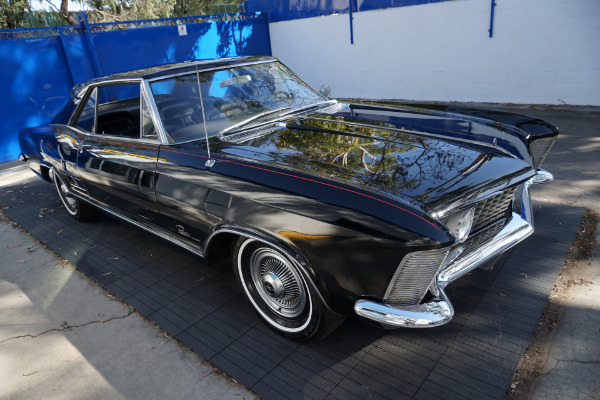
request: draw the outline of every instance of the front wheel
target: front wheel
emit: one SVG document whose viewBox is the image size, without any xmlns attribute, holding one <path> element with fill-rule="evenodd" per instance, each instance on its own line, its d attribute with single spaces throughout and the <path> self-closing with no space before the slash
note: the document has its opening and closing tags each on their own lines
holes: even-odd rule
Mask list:
<svg viewBox="0 0 600 400">
<path fill-rule="evenodd" d="M 276 249 L 254 239 L 240 238 L 234 246 L 233 259 L 235 273 L 252 305 L 262 318 L 266 322 L 276 331 L 284 336 L 297 340 L 303 340 L 323 338 L 330 333 L 343 321 L 343 317 L 328 310 L 313 288 L 293 261 Z"/>
<path fill-rule="evenodd" d="M 96 213 L 96 209 L 82 201 L 73 195 L 61 175 L 54 170 L 52 175 L 59 196 L 65 208 L 70 215 L 76 219 L 83 221 L 91 219 Z"/>
</svg>

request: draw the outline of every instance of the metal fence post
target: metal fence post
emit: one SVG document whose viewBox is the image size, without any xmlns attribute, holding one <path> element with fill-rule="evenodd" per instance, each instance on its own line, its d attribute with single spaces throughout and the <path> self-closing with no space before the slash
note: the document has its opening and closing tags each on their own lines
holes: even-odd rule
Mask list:
<svg viewBox="0 0 600 400">
<path fill-rule="evenodd" d="M 75 80 L 68 55 L 67 54 L 64 39 L 63 27 L 59 27 L 55 28 L 57 29 L 59 36 L 59 40 L 60 44 L 61 54 L 64 59 L 65 63 L 67 67 L 68 73 L 70 80 L 71 86 L 75 85 Z"/>
<path fill-rule="evenodd" d="M 351 44 L 354 44 L 353 29 L 353 1 L 351 0 L 348 1 L 349 9 L 349 13 L 350 33 L 350 40 Z"/>
<path fill-rule="evenodd" d="M 493 36 L 493 30 L 494 14 L 494 10 L 497 4 L 496 4 L 495 0 L 491 0 L 491 6 L 490 23 L 490 27 L 488 31 L 489 33 L 489 37 L 492 38 Z"/>
<path fill-rule="evenodd" d="M 98 56 L 87 17 L 87 15 L 83 12 L 78 14 L 77 13 L 77 18 L 81 25 L 85 33 L 87 44 L 88 55 L 91 61 L 92 66 L 95 77 L 103 76 Z"/>
</svg>

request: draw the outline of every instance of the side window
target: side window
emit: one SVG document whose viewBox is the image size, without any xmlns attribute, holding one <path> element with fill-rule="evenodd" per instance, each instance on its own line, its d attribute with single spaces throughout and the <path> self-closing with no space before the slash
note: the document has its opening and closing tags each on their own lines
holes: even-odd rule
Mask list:
<svg viewBox="0 0 600 400">
<path fill-rule="evenodd" d="M 189 74 L 162 81 L 152 82 L 150 85 L 163 126 L 167 135 L 175 142 L 179 142 L 192 139 L 197 138 L 199 131 L 203 133 L 203 117 L 197 78 L 196 74 Z"/>
<path fill-rule="evenodd" d="M 105 86 L 97 88 L 96 129 L 94 133 L 131 138 L 140 138 L 140 84 L 129 84 Z"/>
<path fill-rule="evenodd" d="M 97 90 L 98 89 L 94 88 L 88 100 L 83 109 L 81 114 L 78 119 L 76 125 L 78 128 L 83 130 L 87 132 L 94 132 L 95 110 L 96 101 L 97 97 Z"/>
</svg>

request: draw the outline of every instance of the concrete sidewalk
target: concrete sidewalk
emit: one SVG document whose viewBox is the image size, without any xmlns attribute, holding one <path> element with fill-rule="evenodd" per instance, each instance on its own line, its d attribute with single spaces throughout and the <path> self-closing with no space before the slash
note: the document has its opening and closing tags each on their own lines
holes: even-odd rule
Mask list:
<svg viewBox="0 0 600 400">
<path fill-rule="evenodd" d="M 591 247 L 587 256 L 574 258 L 565 266 L 550 300 L 551 315 L 544 317 L 551 319 L 551 326 L 541 325 L 533 339 L 528 352 L 521 362 L 517 376 L 522 381 L 515 386 L 525 385 L 514 398 L 533 399 L 600 399 L 600 223 L 596 222 L 595 244 L 590 241 Z M 561 133 L 542 167 L 554 173 L 555 181 L 546 185 L 535 185 L 532 191 L 533 197 L 539 201 L 584 207 L 600 216 L 600 107 L 535 108 L 525 107 L 501 107 L 519 113 L 533 115 L 551 122 L 560 127 Z"/>
<path fill-rule="evenodd" d="M 33 238 L 5 218 L 0 219 L 0 399 L 256 399 L 254 394 L 207 363 L 188 348 L 179 344 L 162 331 L 88 279 Z"/>
</svg>

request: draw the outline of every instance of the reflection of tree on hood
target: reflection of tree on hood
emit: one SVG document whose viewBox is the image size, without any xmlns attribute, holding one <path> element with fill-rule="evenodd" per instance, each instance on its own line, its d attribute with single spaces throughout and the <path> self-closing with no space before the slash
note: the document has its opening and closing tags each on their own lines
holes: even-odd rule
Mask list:
<svg viewBox="0 0 600 400">
<path fill-rule="evenodd" d="M 287 130 L 277 137 L 269 136 L 253 140 L 252 146 L 263 147 L 273 145 L 278 149 L 279 155 L 288 164 L 303 170 L 316 172 L 331 177 L 358 182 L 371 187 L 386 187 L 393 193 L 399 194 L 405 189 L 418 187 L 422 181 L 428 180 L 428 185 L 446 182 L 448 170 L 464 169 L 465 157 L 456 154 L 448 155 L 450 147 L 447 143 L 402 133 L 352 125 L 320 116 L 317 118 L 291 121 L 291 124 L 299 124 L 311 130 L 293 129 Z M 335 134 L 340 131 L 346 134 Z"/>
</svg>

